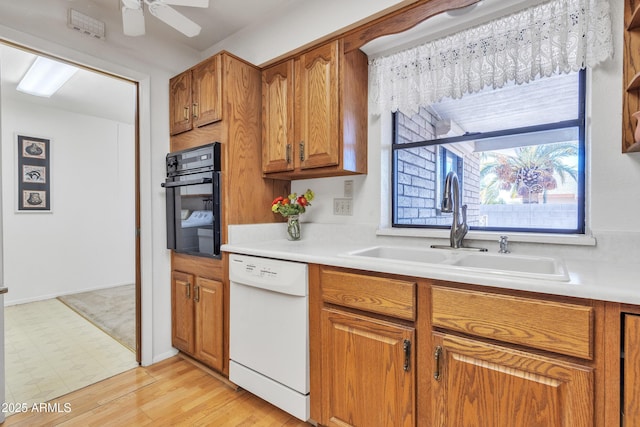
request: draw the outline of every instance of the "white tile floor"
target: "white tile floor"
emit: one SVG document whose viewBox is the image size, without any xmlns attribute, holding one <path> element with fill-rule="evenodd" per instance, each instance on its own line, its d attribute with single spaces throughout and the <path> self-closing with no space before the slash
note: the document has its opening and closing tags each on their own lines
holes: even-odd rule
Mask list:
<svg viewBox="0 0 640 427">
<path fill-rule="evenodd" d="M 137 366 L 135 354 L 56 299 L 5 307 L 5 342 L 6 402 L 31 404 L 44 402 L 97 382 Z"/>
</svg>

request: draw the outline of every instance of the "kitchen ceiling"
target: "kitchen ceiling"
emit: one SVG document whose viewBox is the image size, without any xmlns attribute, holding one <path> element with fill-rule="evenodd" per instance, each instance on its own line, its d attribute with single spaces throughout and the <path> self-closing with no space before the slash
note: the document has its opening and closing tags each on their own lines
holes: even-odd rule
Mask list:
<svg viewBox="0 0 640 427">
<path fill-rule="evenodd" d="M 177 11 L 201 26 L 202 30 L 199 35 L 191 38 L 184 35 L 151 15 L 145 5 L 144 10 L 146 29 L 146 35 L 137 37 L 125 37 L 132 43 L 136 43 L 136 39 L 145 38 L 190 48 L 197 52 L 202 52 L 241 29 L 261 21 L 287 7 L 305 0 L 209 0 L 209 8 L 171 6 Z M 0 1 L 0 23 L 12 27 L 18 22 L 23 23 L 21 31 L 31 32 L 31 27 L 52 28 L 67 24 L 68 9 L 73 9 L 105 23 L 107 39 L 119 37 L 123 34 L 121 5 L 120 0 L 45 0 L 22 0 L 18 1 Z"/>
<path fill-rule="evenodd" d="M 304 0 L 210 0 L 207 9 L 190 7 L 172 6 L 178 11 L 201 26 L 201 33 L 191 39 L 151 15 L 145 5 L 145 35 L 136 37 L 123 36 L 120 0 L 47 0 L 45 4 L 40 0 L 21 0 L 17 1 L 0 1 L 0 24 L 15 28 L 20 31 L 29 32 L 32 27 L 41 31 L 66 26 L 68 10 L 73 9 L 105 23 L 107 39 L 114 38 L 120 43 L 130 43 L 133 48 L 143 42 L 159 45 L 163 44 L 192 49 L 195 55 L 204 51 L 238 31 L 264 19 L 281 9 Z M 82 69 L 51 98 L 41 98 L 16 93 L 15 87 L 36 57 L 32 53 L 11 47 L 0 43 L 0 77 L 3 96 L 22 97 L 30 102 L 101 117 L 132 124 L 135 111 L 131 93 L 133 86 L 116 79 Z"/>
<path fill-rule="evenodd" d="M 176 10 L 202 27 L 200 34 L 191 38 L 187 37 L 150 14 L 146 5 L 144 9 L 146 32 L 145 37 L 153 37 L 159 40 L 179 41 L 199 52 L 203 51 L 234 33 L 263 19 L 280 8 L 299 0 L 209 0 L 209 8 L 203 8 L 176 6 L 171 6 Z M 96 7 L 100 8 L 120 24 L 110 31 L 122 31 L 120 0 L 68 0 L 69 7 L 73 8 L 75 4 L 88 4 L 95 3 Z"/>
<path fill-rule="evenodd" d="M 136 93 L 134 84 L 98 73 L 81 69 L 50 98 L 44 98 L 21 93 L 16 90 L 18 83 L 36 58 L 35 54 L 0 43 L 0 62 L 1 90 L 2 96 L 50 108 L 59 109 L 116 121 L 122 123 L 133 124 L 135 119 L 135 100 Z"/>
</svg>

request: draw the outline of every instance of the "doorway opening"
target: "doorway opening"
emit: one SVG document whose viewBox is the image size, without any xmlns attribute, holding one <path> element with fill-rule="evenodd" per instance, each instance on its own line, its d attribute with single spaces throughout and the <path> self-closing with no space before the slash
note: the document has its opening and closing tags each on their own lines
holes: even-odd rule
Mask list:
<svg viewBox="0 0 640 427">
<path fill-rule="evenodd" d="M 140 224 L 139 193 L 139 90 L 137 82 L 75 64 L 78 70 L 52 97 L 42 98 L 16 91 L 17 83 L 37 57 L 48 55 L 0 40 L 0 118 L 2 165 L 4 280 L 10 291 L 5 297 L 7 401 L 39 403 L 67 393 L 74 387 L 82 387 L 138 365 L 141 360 L 141 297 L 139 228 Z M 17 160 L 20 149 L 18 136 L 49 141 L 48 177 L 49 209 L 25 211 L 18 208 L 18 183 L 23 177 Z M 122 323 L 123 313 L 108 318 L 101 317 L 115 293 L 129 301 L 131 324 Z M 34 361 L 41 369 L 33 370 L 25 366 L 11 368 L 13 359 L 20 363 Z M 39 392 L 27 400 L 24 394 L 29 383 Z M 113 328 L 115 320 L 128 336 L 125 340 Z M 109 361 L 116 361 L 113 367 L 102 369 Z M 53 367 L 55 359 L 63 362 Z M 93 361 L 102 368 L 92 368 Z M 115 356 L 121 349 L 123 357 Z M 89 350 L 89 344 L 99 346 Z M 36 362 L 41 355 L 44 361 Z"/>
</svg>

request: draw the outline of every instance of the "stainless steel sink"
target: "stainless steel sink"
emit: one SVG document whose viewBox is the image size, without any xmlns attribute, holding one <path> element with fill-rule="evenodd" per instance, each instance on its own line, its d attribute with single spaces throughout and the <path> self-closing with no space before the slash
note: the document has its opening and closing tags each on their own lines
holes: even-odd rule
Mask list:
<svg viewBox="0 0 640 427">
<path fill-rule="evenodd" d="M 437 249 L 413 247 L 379 246 L 373 246 L 365 249 L 349 252 L 348 256 L 385 260 L 426 267 L 447 269 L 462 273 L 473 274 L 473 272 L 506 276 L 558 281 L 569 281 L 569 276 L 563 261 L 557 258 L 521 255 L 471 252 L 462 250 L 445 251 Z"/>
</svg>

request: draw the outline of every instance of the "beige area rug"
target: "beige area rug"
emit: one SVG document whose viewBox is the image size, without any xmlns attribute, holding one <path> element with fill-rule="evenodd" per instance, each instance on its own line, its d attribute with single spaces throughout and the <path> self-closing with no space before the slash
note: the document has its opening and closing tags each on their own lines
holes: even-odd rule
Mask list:
<svg viewBox="0 0 640 427">
<path fill-rule="evenodd" d="M 123 345 L 134 351 L 136 347 L 135 340 L 135 286 L 133 284 L 57 297 L 59 300 L 118 341 Z"/>
</svg>

